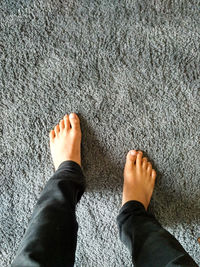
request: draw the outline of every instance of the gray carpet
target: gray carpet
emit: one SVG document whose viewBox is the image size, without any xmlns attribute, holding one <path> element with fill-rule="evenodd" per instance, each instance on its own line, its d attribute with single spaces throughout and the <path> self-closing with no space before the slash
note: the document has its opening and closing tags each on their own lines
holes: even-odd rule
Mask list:
<svg viewBox="0 0 200 267">
<path fill-rule="evenodd" d="M 130 254 L 119 238 L 116 219 L 121 204 L 124 162 L 126 154 L 130 149 L 140 149 L 149 158 L 157 172 L 157 180 L 150 208 L 164 228 L 174 235 L 196 262 L 200 265 L 200 244 L 196 241 L 200 234 L 200 189 L 199 172 L 200 111 L 199 102 L 200 30 L 199 1 L 189 0 L 160 0 L 116 1 L 112 0 L 86 1 L 49 0 L 45 1 L 24 1 L 4 0 L 0 1 L 0 103 L 0 144 L 1 162 L 0 195 L 0 266 L 10 266 L 28 223 L 35 204 L 46 183 L 53 173 L 53 166 L 49 149 L 49 132 L 65 114 L 74 111 L 80 116 L 83 136 L 82 143 L 82 158 L 83 170 L 87 180 L 87 189 L 76 209 L 79 225 L 78 240 L 76 256 L 76 266 L 102 267 L 121 266 L 132 266 Z"/>
</svg>

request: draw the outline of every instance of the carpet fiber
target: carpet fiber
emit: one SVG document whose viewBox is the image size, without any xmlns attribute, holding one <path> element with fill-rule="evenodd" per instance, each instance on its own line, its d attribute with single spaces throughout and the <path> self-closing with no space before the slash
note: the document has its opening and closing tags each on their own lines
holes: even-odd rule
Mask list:
<svg viewBox="0 0 200 267">
<path fill-rule="evenodd" d="M 0 168 L 1 172 L 0 185 L 0 267 L 9 266 L 12 261 L 27 226 L 35 204 L 42 190 L 54 171 L 49 148 L 49 132 L 66 113 L 75 112 L 80 116 L 82 131 L 82 160 L 83 170 L 87 180 L 87 189 L 77 207 L 77 219 L 79 224 L 78 241 L 76 255 L 76 266 L 103 267 L 120 266 L 132 266 L 130 253 L 120 241 L 116 221 L 116 217 L 120 208 L 122 196 L 123 170 L 126 154 L 131 149 L 142 150 L 152 163 L 157 173 L 157 180 L 150 208 L 163 227 L 175 236 L 190 255 L 200 264 L 200 244 L 196 241 L 200 234 L 200 188 L 199 173 L 200 109 L 199 102 L 200 30 L 199 1 L 189 0 L 131 0 L 127 1 L 107 0 L 92 1 L 84 0 L 69 0 L 25 1 L 4 0 L 0 2 L 0 125 Z"/>
</svg>

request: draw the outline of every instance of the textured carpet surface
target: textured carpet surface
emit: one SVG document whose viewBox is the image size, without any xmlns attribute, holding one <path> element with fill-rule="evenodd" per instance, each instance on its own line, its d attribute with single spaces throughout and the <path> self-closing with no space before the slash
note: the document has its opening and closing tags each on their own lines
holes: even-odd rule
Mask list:
<svg viewBox="0 0 200 267">
<path fill-rule="evenodd" d="M 126 153 L 131 149 L 141 149 L 152 163 L 157 172 L 157 181 L 150 208 L 164 228 L 174 235 L 190 255 L 200 264 L 200 246 L 196 240 L 200 235 L 200 189 L 199 172 L 200 111 L 199 102 L 200 30 L 199 1 L 187 0 L 177 1 L 173 0 L 93 1 L 57 1 L 53 0 L 41 1 L 24 1 L 2 0 L 0 4 L 0 108 L 0 157 L 0 176 L 0 266 L 10 266 L 28 223 L 35 204 L 46 183 L 53 173 L 53 166 L 49 149 L 49 132 L 65 114 L 74 111 L 80 116 L 83 136 L 82 143 L 82 164 L 88 187 L 77 208 L 77 219 L 79 223 L 78 241 L 76 255 L 76 266 L 102 267 L 119 266 L 132 266 L 130 254 L 120 241 L 116 221 L 116 217 L 120 208 L 122 195 L 123 171 Z"/>
</svg>

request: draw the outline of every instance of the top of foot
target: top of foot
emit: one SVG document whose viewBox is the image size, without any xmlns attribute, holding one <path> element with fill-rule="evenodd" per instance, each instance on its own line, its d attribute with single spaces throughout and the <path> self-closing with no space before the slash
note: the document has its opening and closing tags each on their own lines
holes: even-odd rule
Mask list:
<svg viewBox="0 0 200 267">
<path fill-rule="evenodd" d="M 126 160 L 126 162 L 124 170 L 124 181 L 123 194 L 122 205 L 131 200 L 136 200 L 140 202 L 144 205 L 146 211 L 150 202 L 154 187 L 155 183 L 156 175 L 156 171 L 153 169 L 151 164 L 146 157 L 143 157 L 143 155 L 142 151 L 131 150 L 127 155 Z"/>
<path fill-rule="evenodd" d="M 80 121 L 78 115 L 74 113 L 69 114 L 71 115 L 66 114 L 62 120 L 55 126 L 54 130 L 51 130 L 49 135 L 50 137 L 50 147 L 55 169 L 56 170 L 62 162 L 67 160 L 71 160 L 77 163 L 81 166 L 81 134 Z"/>
</svg>

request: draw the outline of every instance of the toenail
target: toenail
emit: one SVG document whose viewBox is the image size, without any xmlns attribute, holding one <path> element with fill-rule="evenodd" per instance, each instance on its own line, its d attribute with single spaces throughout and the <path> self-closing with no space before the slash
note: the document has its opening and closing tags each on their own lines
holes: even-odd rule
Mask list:
<svg viewBox="0 0 200 267">
<path fill-rule="evenodd" d="M 70 119 L 71 117 L 72 119 L 77 117 L 76 116 L 74 113 L 71 113 L 70 115 Z"/>
<path fill-rule="evenodd" d="M 136 151 L 131 151 L 131 153 L 130 151 L 131 155 L 136 155 Z"/>
</svg>

